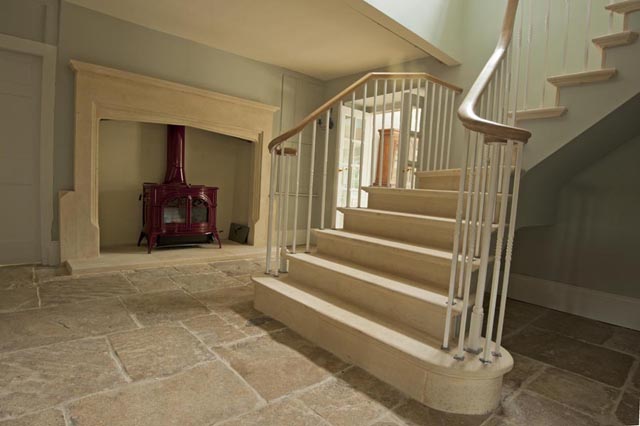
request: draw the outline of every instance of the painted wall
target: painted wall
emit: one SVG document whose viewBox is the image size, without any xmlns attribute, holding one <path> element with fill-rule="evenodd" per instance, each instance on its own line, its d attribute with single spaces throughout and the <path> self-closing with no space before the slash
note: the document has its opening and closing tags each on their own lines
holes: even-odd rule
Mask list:
<svg viewBox="0 0 640 426">
<path fill-rule="evenodd" d="M 636 165 L 640 154 L 640 134 L 604 157 L 599 161 L 578 174 L 561 188 L 556 225 L 525 228 L 517 232 L 512 270 L 516 273 L 634 298 L 640 298 L 640 288 L 637 277 L 637 267 L 640 254 L 637 243 L 640 239 L 640 229 L 635 225 L 640 207 L 640 194 L 637 185 L 640 180 L 640 168 Z"/>
<path fill-rule="evenodd" d="M 141 228 L 141 203 L 138 199 L 142 184 L 146 182 L 163 182 L 166 163 L 166 126 L 157 124 L 111 121 L 103 121 L 100 126 L 99 159 L 99 214 L 101 247 L 121 246 L 135 244 Z M 217 216 L 217 224 L 223 238 L 227 237 L 230 222 L 246 224 L 248 219 L 249 178 L 247 171 L 251 161 L 252 144 L 235 138 L 191 128 L 186 128 L 185 169 L 188 183 L 219 186 Z"/>
<path fill-rule="evenodd" d="M 2 0 L 0 3 L 0 33 L 7 34 L 16 37 L 53 45 L 57 44 L 58 38 L 58 28 L 59 0 Z"/>
<path fill-rule="evenodd" d="M 465 0 L 397 0 L 393 1 L 383 0 L 364 0 L 369 4 L 418 35 L 428 42 L 437 47 L 461 62 L 464 53 L 465 33 L 461 31 L 465 20 L 465 8 L 469 2 Z"/>
<path fill-rule="evenodd" d="M 284 69 L 251 60 L 129 23 L 62 1 L 60 17 L 59 53 L 57 75 L 55 139 L 54 191 L 73 189 L 74 77 L 68 65 L 70 58 L 169 80 L 281 107 L 283 114 L 298 105 L 304 104 L 301 99 L 318 96 L 308 102 L 318 106 L 322 99 L 321 83 L 309 77 Z M 285 75 L 296 81 L 292 104 L 290 98 L 283 98 Z M 54 239 L 58 238 L 57 201 L 54 210 Z M 279 134 L 281 126 L 280 113 L 275 118 L 274 134 Z"/>
</svg>

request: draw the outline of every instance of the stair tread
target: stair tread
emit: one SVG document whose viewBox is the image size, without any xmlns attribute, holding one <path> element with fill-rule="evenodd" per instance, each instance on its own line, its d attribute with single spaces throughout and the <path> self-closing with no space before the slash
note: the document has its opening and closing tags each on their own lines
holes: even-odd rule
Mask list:
<svg viewBox="0 0 640 426">
<path fill-rule="evenodd" d="M 613 12 L 622 14 L 631 12 L 640 11 L 640 0 L 624 0 L 626 1 L 621 1 L 610 4 L 605 6 L 605 9 Z"/>
<path fill-rule="evenodd" d="M 359 334 L 365 335 L 399 351 L 411 357 L 416 361 L 426 365 L 430 369 L 456 377 L 471 378 L 483 378 L 498 377 L 505 373 L 511 368 L 512 362 L 510 355 L 505 351 L 503 357 L 497 359 L 492 363 L 487 365 L 477 361 L 478 357 L 467 353 L 463 361 L 456 361 L 451 354 L 441 350 L 441 342 L 427 335 L 408 335 L 393 328 L 385 321 L 368 312 L 354 311 L 351 307 L 338 302 L 329 297 L 320 296 L 301 289 L 289 282 L 271 277 L 253 277 L 255 282 L 314 311 L 323 316 L 337 322 Z"/>
<path fill-rule="evenodd" d="M 634 42 L 638 39 L 638 33 L 633 31 L 627 30 L 616 33 L 608 34 L 601 36 L 593 38 L 592 41 L 593 43 L 602 48 L 606 48 L 622 46 L 630 44 Z"/>
<path fill-rule="evenodd" d="M 567 107 L 561 106 L 553 106 L 555 107 L 550 107 L 534 108 L 518 110 L 516 112 L 516 120 L 520 121 L 538 119 L 554 118 L 559 117 L 563 115 L 568 111 Z"/>
<path fill-rule="evenodd" d="M 364 208 L 351 208 L 341 207 L 337 209 L 344 213 L 351 213 L 367 215 L 393 216 L 399 218 L 424 221 L 435 221 L 443 223 L 455 225 L 455 219 L 451 218 L 437 216 L 425 215 L 384 210 Z"/>
<path fill-rule="evenodd" d="M 314 231 L 318 234 L 323 234 L 334 237 L 353 240 L 366 244 L 383 246 L 419 255 L 429 256 L 445 260 L 451 260 L 453 256 L 451 251 L 440 250 L 419 245 L 411 244 L 390 239 L 339 230 L 327 229 Z"/>
<path fill-rule="evenodd" d="M 374 192 L 388 192 L 419 197 L 453 197 L 457 198 L 458 192 L 457 190 L 445 190 L 423 189 L 394 188 L 388 187 L 362 187 L 363 190 L 369 193 Z"/>
<path fill-rule="evenodd" d="M 437 306 L 446 307 L 447 299 L 446 290 L 434 284 L 433 285 L 416 282 L 387 273 L 375 271 L 375 273 L 369 272 L 370 268 L 365 268 L 355 263 L 322 255 L 298 253 L 288 256 L 304 262 L 310 263 L 322 268 L 363 281 L 365 281 L 373 285 L 380 287 L 412 297 Z M 460 311 L 460 304 L 456 304 L 454 308 L 455 313 Z"/>
<path fill-rule="evenodd" d="M 592 70 L 554 76 L 548 78 L 549 83 L 559 87 L 571 86 L 583 84 L 602 82 L 612 78 L 618 71 L 614 68 L 603 68 L 605 69 Z"/>
</svg>

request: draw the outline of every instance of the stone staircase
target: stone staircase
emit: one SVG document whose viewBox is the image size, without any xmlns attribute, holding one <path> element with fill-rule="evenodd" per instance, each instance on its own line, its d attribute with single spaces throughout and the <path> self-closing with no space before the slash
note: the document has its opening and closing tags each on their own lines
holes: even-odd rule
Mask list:
<svg viewBox="0 0 640 426">
<path fill-rule="evenodd" d="M 255 277 L 255 307 L 284 323 L 302 335 L 350 362 L 358 365 L 416 399 L 444 411 L 459 411 L 463 404 L 467 414 L 480 414 L 499 402 L 502 376 L 512 368 L 513 360 L 505 350 L 496 363 L 484 364 L 471 353 L 461 362 L 455 360 L 451 354 L 441 350 L 442 336 L 445 323 L 460 169 L 418 173 L 416 189 L 368 187 L 368 208 L 342 208 L 344 228 L 340 230 L 314 230 L 317 243 L 313 253 L 288 254 L 289 272 L 278 277 Z M 452 310 L 454 328 L 460 325 L 461 304 L 457 303 Z"/>
</svg>

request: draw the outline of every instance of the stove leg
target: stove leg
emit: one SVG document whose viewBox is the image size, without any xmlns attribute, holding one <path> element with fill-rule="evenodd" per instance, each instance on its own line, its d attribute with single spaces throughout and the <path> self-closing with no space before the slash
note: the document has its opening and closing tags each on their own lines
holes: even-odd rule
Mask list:
<svg viewBox="0 0 640 426">
<path fill-rule="evenodd" d="M 143 239 L 145 238 L 146 234 L 142 231 L 140 234 L 137 244 L 138 248 L 140 246 Z"/>
<path fill-rule="evenodd" d="M 217 230 L 214 230 L 212 234 L 212 235 L 216 237 L 214 238 L 217 239 L 219 247 L 219 248 L 223 248 L 221 246 L 221 241 L 218 233 Z"/>
<path fill-rule="evenodd" d="M 156 236 L 152 234 L 153 235 L 147 236 L 148 248 L 148 254 L 151 254 L 152 250 L 155 245 L 157 237 Z"/>
</svg>

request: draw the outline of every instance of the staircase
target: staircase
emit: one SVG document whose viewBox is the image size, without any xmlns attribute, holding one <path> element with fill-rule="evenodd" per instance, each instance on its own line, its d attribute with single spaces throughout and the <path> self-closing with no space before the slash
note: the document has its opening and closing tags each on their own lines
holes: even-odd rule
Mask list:
<svg viewBox="0 0 640 426">
<path fill-rule="evenodd" d="M 566 113 L 566 108 L 556 105 L 520 109 L 520 96 L 530 88 L 520 82 L 522 47 L 512 48 L 518 1 L 509 0 L 497 47 L 459 107 L 458 116 L 465 129 L 464 156 L 455 170 L 450 163 L 454 118 L 453 107 L 462 89 L 426 73 L 374 73 L 364 76 L 305 118 L 299 125 L 269 143 L 272 156 L 266 275 L 255 277 L 255 307 L 348 362 L 356 364 L 415 399 L 435 409 L 463 414 L 485 414 L 499 406 L 502 377 L 513 368 L 513 358 L 501 345 L 523 159 L 530 132 L 516 126 L 516 120 L 551 120 Z M 605 80 L 617 74 L 614 68 L 555 76 L 548 81 L 560 88 Z M 339 170 L 330 158 L 329 147 L 343 144 L 348 154 L 348 167 Z M 598 38 L 598 43 L 606 48 L 635 41 L 634 34 Z M 392 141 L 382 136 L 387 129 L 397 129 L 399 136 L 397 153 Z M 346 178 L 346 202 L 341 206 L 335 193 Z M 638 1 L 624 1 L 624 14 L 640 9 Z M 358 113 L 363 117 L 359 134 L 354 130 Z M 335 227 L 337 214 L 342 215 L 343 227 Z"/>
</svg>

